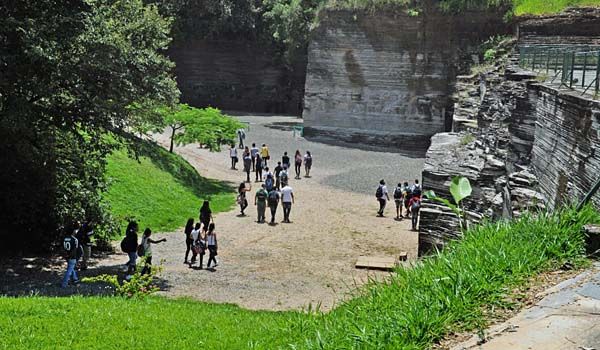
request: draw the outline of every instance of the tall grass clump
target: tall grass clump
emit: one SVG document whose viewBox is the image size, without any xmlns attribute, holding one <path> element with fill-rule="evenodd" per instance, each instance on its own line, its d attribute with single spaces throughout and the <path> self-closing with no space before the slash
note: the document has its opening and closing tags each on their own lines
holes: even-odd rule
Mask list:
<svg viewBox="0 0 600 350">
<path fill-rule="evenodd" d="M 529 277 L 543 271 L 557 268 L 568 261 L 577 266 L 584 262 L 584 237 L 582 226 L 587 223 L 600 221 L 600 215 L 591 208 L 587 207 L 578 213 L 570 208 L 559 213 L 534 216 L 526 215 L 517 221 L 490 223 L 470 229 L 461 240 L 452 243 L 436 255 L 421 261 L 412 269 L 399 269 L 388 283 L 372 283 L 363 290 L 360 296 L 347 302 L 314 323 L 314 329 L 304 345 L 308 348 L 331 349 L 425 349 L 452 332 L 480 329 L 486 327 L 486 314 L 493 306 L 496 310 L 514 308 L 510 292 L 526 284 Z"/>
</svg>

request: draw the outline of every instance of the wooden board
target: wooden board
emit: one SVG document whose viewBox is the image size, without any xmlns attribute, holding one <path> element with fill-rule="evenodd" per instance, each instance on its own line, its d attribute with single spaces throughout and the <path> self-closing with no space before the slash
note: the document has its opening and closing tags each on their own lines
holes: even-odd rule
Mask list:
<svg viewBox="0 0 600 350">
<path fill-rule="evenodd" d="M 355 267 L 357 268 L 374 269 L 388 271 L 392 270 L 398 266 L 398 260 L 394 257 L 379 257 L 363 256 L 359 256 L 356 262 Z"/>
</svg>

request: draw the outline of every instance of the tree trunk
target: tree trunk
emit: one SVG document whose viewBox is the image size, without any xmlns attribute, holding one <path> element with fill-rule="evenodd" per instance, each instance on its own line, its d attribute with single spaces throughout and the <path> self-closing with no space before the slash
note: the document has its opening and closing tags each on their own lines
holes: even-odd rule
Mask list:
<svg viewBox="0 0 600 350">
<path fill-rule="evenodd" d="M 170 139 L 170 145 L 169 152 L 172 153 L 173 153 L 174 142 L 174 138 L 176 130 L 176 128 L 172 126 L 171 125 L 172 129 L 172 133 Z"/>
</svg>

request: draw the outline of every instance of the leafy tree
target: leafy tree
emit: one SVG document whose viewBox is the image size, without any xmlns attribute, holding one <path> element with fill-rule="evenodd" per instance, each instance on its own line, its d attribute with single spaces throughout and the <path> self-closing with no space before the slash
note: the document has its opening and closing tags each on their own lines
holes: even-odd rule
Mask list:
<svg viewBox="0 0 600 350">
<path fill-rule="evenodd" d="M 173 147 L 175 142 L 180 145 L 182 144 L 199 143 L 206 146 L 212 151 L 219 151 L 221 144 L 228 144 L 234 141 L 236 136 L 236 131 L 244 125 L 232 118 L 222 114 L 220 110 L 210 107 L 200 109 L 192 107 L 186 104 L 181 104 L 173 108 L 163 108 L 160 113 L 163 115 L 163 124 L 171 129 L 170 144 L 169 152 L 173 152 Z"/>
<path fill-rule="evenodd" d="M 0 174 L 0 187 L 4 192 L 0 199 L 0 238 L 6 243 L 1 246 L 14 249 L 10 242 L 17 241 L 19 248 L 45 249 L 60 233 L 57 229 L 76 219 L 90 218 L 104 223 L 106 211 L 101 202 L 101 191 L 104 187 L 104 156 L 111 151 L 114 143 L 104 136 L 108 132 L 123 137 L 128 130 L 135 129 L 141 121 L 130 106 L 150 102 L 173 104 L 179 93 L 171 73 L 172 64 L 162 53 L 170 41 L 170 20 L 160 15 L 156 7 L 144 5 L 141 0 L 120 1 L 116 0 L 35 0 L 13 0 L 0 4 L 0 147 L 3 156 Z"/>
</svg>

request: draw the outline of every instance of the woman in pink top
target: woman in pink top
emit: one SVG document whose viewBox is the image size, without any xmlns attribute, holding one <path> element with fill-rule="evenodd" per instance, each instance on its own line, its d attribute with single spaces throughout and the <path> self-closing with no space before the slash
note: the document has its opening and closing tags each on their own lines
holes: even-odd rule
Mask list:
<svg viewBox="0 0 600 350">
<path fill-rule="evenodd" d="M 296 179 L 300 179 L 300 175 L 302 162 L 303 158 L 299 150 L 296 150 L 295 157 L 294 156 L 295 161 L 295 165 Z"/>
</svg>

